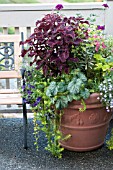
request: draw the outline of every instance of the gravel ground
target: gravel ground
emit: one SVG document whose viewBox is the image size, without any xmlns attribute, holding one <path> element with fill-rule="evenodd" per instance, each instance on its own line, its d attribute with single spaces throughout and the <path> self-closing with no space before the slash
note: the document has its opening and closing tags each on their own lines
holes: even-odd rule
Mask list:
<svg viewBox="0 0 113 170">
<path fill-rule="evenodd" d="M 32 118 L 28 118 L 28 143 L 29 149 L 24 151 L 23 147 L 23 143 L 22 124 L 23 126 L 22 118 L 1 118 L 0 121 L 0 170 L 113 170 L 113 151 L 109 151 L 106 147 L 105 145 L 100 148 L 97 150 L 90 152 L 78 153 L 80 152 L 73 152 L 65 150 L 63 153 L 63 158 L 61 159 L 54 158 L 51 154 L 44 150 L 44 149 L 46 142 L 45 138 L 42 132 L 40 135 L 39 144 L 39 152 L 37 152 L 33 143 L 34 140 L 33 135 L 33 127 Z M 112 121 L 110 127 L 113 127 L 113 123 Z M 109 137 L 109 133 L 108 132 L 107 138 Z"/>
</svg>

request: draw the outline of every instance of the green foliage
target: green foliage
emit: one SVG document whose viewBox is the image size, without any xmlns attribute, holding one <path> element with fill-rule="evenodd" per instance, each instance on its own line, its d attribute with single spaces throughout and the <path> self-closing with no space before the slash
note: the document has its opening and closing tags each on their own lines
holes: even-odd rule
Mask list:
<svg viewBox="0 0 113 170">
<path fill-rule="evenodd" d="M 8 30 L 8 34 L 14 34 L 15 32 L 14 27 L 9 27 Z M 0 32 L 2 33 L 3 32 L 3 28 L 0 28 Z"/>
<path fill-rule="evenodd" d="M 111 136 L 109 140 L 107 140 L 106 145 L 107 143 L 107 147 L 111 150 L 113 150 L 113 130 L 112 128 L 111 135 Z"/>
<path fill-rule="evenodd" d="M 113 107 L 113 71 L 110 72 L 104 76 L 104 78 L 103 82 L 101 82 L 100 86 L 99 84 L 100 96 L 101 101 L 106 107 L 106 109 L 109 113 Z"/>
<path fill-rule="evenodd" d="M 59 76 L 54 79 L 54 81 L 51 81 L 50 84 L 47 88 L 46 94 L 50 99 L 52 103 L 52 105 L 53 103 L 58 110 L 62 109 L 68 106 L 68 103 L 72 101 L 73 99 L 78 100 L 83 99 L 87 99 L 89 97 L 90 93 L 88 89 L 86 87 L 87 83 L 87 79 L 85 75 L 78 70 L 72 70 L 72 72 L 70 72 L 70 77 L 69 75 L 67 80 L 67 74 L 63 74 L 62 77 L 61 75 L 59 80 Z"/>
<path fill-rule="evenodd" d="M 65 74 L 65 73 L 61 75 L 63 76 L 51 77 L 46 77 L 44 76 L 42 71 L 36 70 L 31 67 L 30 70 L 26 71 L 25 75 L 26 81 L 26 85 L 21 89 L 24 89 L 23 97 L 25 98 L 25 102 L 29 103 L 31 106 L 31 108 L 34 113 L 34 135 L 36 140 L 35 144 L 38 151 L 38 145 L 39 131 L 43 131 L 45 133 L 47 140 L 47 145 L 45 149 L 49 151 L 55 156 L 59 157 L 60 159 L 62 155 L 61 153 L 63 150 L 59 143 L 60 140 L 65 140 L 69 138 L 70 134 L 66 136 L 62 136 L 62 134 L 59 130 L 60 123 L 62 114 L 63 114 L 63 108 L 67 107 L 69 102 L 70 102 L 74 99 L 79 100 L 79 99 L 84 99 L 88 98 L 90 93 L 89 92 L 86 86 L 87 79 L 84 74 L 79 71 L 81 70 L 72 70 L 69 75 Z M 82 100 L 82 104 L 84 107 L 84 109 L 80 109 L 82 112 L 85 108 L 85 104 Z M 37 119 L 40 123 L 37 123 Z"/>
<path fill-rule="evenodd" d="M 106 73 L 107 70 L 109 73 L 110 69 L 111 67 L 112 69 L 113 63 L 113 56 L 110 56 L 106 58 L 102 57 L 103 56 L 99 54 L 95 54 L 94 57 L 96 59 L 97 63 L 95 65 L 95 70 L 99 71 L 99 70 L 103 72 L 103 74 Z"/>
<path fill-rule="evenodd" d="M 45 149 L 49 151 L 55 156 L 59 158 L 61 158 L 62 154 L 60 153 L 64 150 L 63 149 L 60 145 L 58 141 L 62 139 L 62 135 L 60 131 L 59 130 L 59 126 L 62 113 L 63 113 L 62 110 L 60 111 L 57 110 L 52 103 L 49 97 L 46 95 L 46 91 L 49 84 L 50 80 L 49 78 L 44 77 L 41 70 L 40 71 L 35 69 L 31 68 L 29 72 L 29 69 L 27 72 L 27 69 L 25 74 L 26 80 L 26 85 L 23 87 L 22 87 L 24 90 L 23 97 L 25 98 L 25 102 L 29 103 L 31 106 L 31 108 L 34 113 L 34 121 L 33 119 L 34 124 L 34 128 L 35 144 L 38 151 L 38 145 L 39 131 L 43 131 L 45 133 L 47 140 L 47 145 Z M 54 91 L 55 85 L 54 81 L 53 84 L 51 86 L 51 94 L 54 94 L 55 96 L 56 92 Z M 38 119 L 38 123 L 37 121 Z"/>
<path fill-rule="evenodd" d="M 79 111 L 82 112 L 86 110 L 86 105 L 83 99 L 81 101 L 81 105 L 83 105 L 83 108 L 79 108 Z"/>
</svg>

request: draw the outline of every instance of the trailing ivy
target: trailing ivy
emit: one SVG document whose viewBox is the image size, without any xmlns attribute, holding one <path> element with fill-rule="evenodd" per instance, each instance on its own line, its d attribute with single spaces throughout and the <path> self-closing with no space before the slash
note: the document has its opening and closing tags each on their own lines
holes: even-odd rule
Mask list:
<svg viewBox="0 0 113 170">
<path fill-rule="evenodd" d="M 107 143 L 107 147 L 111 150 L 113 150 L 113 128 L 111 131 L 111 135 L 109 140 L 107 140 L 106 145 Z"/>
</svg>

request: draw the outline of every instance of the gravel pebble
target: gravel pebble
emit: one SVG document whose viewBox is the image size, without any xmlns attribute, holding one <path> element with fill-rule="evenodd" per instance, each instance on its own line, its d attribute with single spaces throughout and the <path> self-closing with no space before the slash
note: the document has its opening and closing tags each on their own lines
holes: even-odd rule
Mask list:
<svg viewBox="0 0 113 170">
<path fill-rule="evenodd" d="M 39 152 L 36 151 L 34 144 L 33 129 L 33 125 L 32 118 L 28 118 L 28 144 L 29 148 L 26 150 L 23 149 L 23 132 L 22 134 L 23 126 L 23 122 L 22 118 L 1 118 L 0 121 L 0 170 L 113 170 L 113 151 L 108 150 L 105 145 L 98 149 L 94 151 L 88 152 L 73 152 L 65 150 L 64 150 L 62 159 L 58 159 L 52 156 L 51 154 L 44 150 L 44 148 L 46 144 L 46 140 L 43 133 L 40 133 L 39 146 Z M 110 125 L 110 128 L 113 127 L 113 120 Z M 108 139 L 109 137 L 109 131 L 107 137 Z"/>
</svg>

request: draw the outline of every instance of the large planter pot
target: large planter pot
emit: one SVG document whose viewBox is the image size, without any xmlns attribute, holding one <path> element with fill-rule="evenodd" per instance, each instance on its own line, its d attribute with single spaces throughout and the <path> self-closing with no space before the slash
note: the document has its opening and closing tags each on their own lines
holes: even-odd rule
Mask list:
<svg viewBox="0 0 113 170">
<path fill-rule="evenodd" d="M 72 101 L 66 109 L 64 109 L 64 113 L 61 120 L 61 125 L 60 129 L 63 134 L 65 135 L 70 134 L 71 136 L 69 139 L 65 140 L 64 140 L 60 142 L 63 147 L 69 150 L 76 151 L 88 151 L 93 150 L 103 145 L 111 117 L 111 113 L 106 111 L 106 109 L 105 109 L 97 98 L 99 95 L 98 93 L 94 93 L 86 100 L 85 101 L 87 109 L 83 112 L 79 112 L 79 108 L 81 108 L 82 107 L 80 101 Z"/>
</svg>

